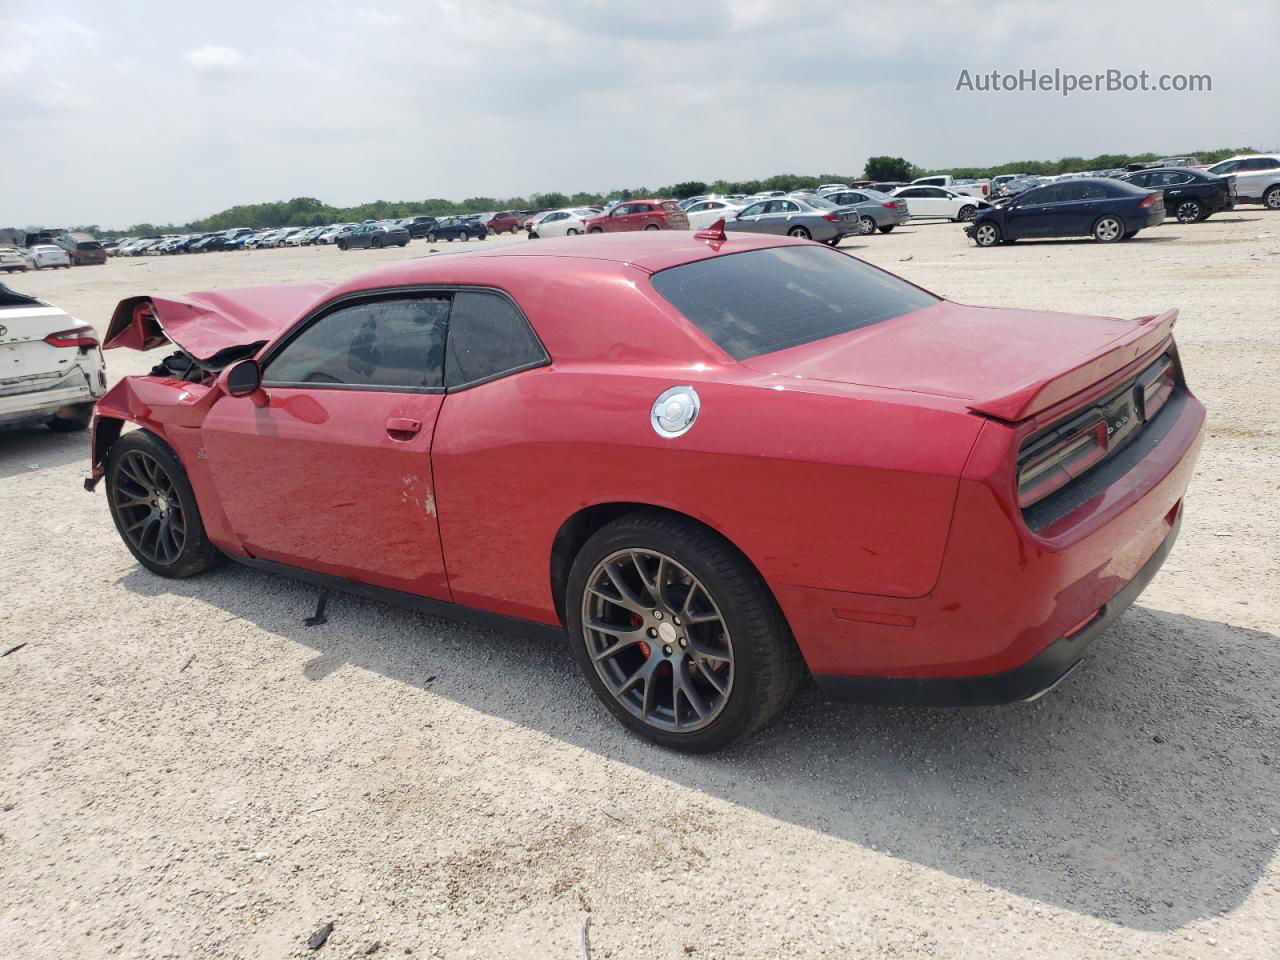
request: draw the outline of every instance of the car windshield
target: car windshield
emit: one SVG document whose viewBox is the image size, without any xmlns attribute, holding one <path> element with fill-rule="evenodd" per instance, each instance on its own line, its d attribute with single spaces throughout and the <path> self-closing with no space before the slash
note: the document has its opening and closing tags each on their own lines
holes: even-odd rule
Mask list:
<svg viewBox="0 0 1280 960">
<path fill-rule="evenodd" d="M 660 271 L 650 280 L 659 293 L 730 356 L 739 361 L 840 334 L 909 313 L 939 302 L 938 297 L 856 259 L 821 246 L 799 245 L 756 250 L 705 259 Z"/>
</svg>

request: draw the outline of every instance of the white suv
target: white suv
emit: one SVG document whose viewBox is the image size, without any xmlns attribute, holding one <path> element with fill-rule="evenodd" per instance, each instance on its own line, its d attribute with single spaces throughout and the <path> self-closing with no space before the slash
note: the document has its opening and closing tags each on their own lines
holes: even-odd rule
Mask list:
<svg viewBox="0 0 1280 960">
<path fill-rule="evenodd" d="M 56 431 L 84 430 L 89 424 L 94 403 L 106 390 L 105 368 L 95 329 L 57 308 L 14 291 L 0 283 L 0 355 L 5 361 L 0 373 L 0 425 L 27 422 L 43 422 Z"/>
<path fill-rule="evenodd" d="M 1250 155 L 1234 157 L 1208 167 L 1207 172 L 1219 176 L 1235 176 L 1237 202 L 1259 202 L 1273 210 L 1280 210 L 1280 155 Z"/>
</svg>

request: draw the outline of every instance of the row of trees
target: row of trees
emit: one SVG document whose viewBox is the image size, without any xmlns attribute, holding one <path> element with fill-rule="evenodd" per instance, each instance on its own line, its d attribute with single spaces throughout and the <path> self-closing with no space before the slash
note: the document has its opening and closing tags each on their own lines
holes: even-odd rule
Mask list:
<svg viewBox="0 0 1280 960">
<path fill-rule="evenodd" d="M 136 224 L 124 231 L 99 230 L 96 225 L 69 228 L 105 237 L 175 232 L 213 232 L 235 227 L 273 228 L 287 226 L 309 226 L 374 219 L 380 220 L 420 215 L 442 215 L 516 209 L 540 209 L 603 203 L 611 200 L 645 196 L 684 197 L 707 193 L 753 193 L 766 190 L 793 190 L 855 179 L 878 181 L 908 181 L 933 172 L 947 172 L 960 177 L 986 178 L 1007 173 L 1042 175 L 1119 167 L 1131 162 L 1152 162 L 1161 156 L 1151 153 L 1134 155 L 1106 154 L 1091 158 L 1065 157 L 1055 161 L 1018 161 L 987 167 L 952 168 L 946 171 L 922 170 L 902 157 L 880 156 L 868 158 L 861 175 L 826 173 L 815 176 L 780 174 L 757 180 L 684 181 L 652 189 L 642 186 L 601 193 L 539 193 L 524 197 L 470 197 L 459 202 L 437 197 L 418 201 L 375 201 L 351 207 L 336 207 L 306 196 L 285 201 L 236 206 L 199 220 L 179 225 Z M 1190 151 L 1203 162 L 1212 162 L 1239 153 L 1254 152 L 1248 147 Z"/>
</svg>

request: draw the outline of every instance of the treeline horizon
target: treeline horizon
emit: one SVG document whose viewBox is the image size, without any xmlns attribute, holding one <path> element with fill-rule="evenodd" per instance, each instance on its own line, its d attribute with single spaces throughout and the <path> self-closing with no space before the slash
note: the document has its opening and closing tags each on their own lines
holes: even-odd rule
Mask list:
<svg viewBox="0 0 1280 960">
<path fill-rule="evenodd" d="M 612 200 L 651 196 L 682 198 L 707 193 L 727 194 L 810 188 L 827 182 L 912 180 L 921 176 L 948 173 L 960 178 L 984 179 L 1003 174 L 1022 173 L 1043 176 L 1079 171 L 1122 167 L 1129 163 L 1155 161 L 1164 156 L 1191 155 L 1208 164 L 1237 154 L 1257 152 L 1251 147 L 1190 151 L 1183 154 L 1105 154 L 1090 158 L 1064 157 L 1054 161 L 1023 160 L 984 167 L 956 167 L 939 171 L 920 168 L 901 157 L 870 157 L 860 175 L 827 173 L 814 176 L 781 173 L 758 180 L 685 181 L 653 189 L 644 186 L 616 189 L 603 193 L 578 192 L 570 194 L 549 192 L 510 197 L 471 197 L 458 202 L 439 197 L 416 201 L 375 201 L 348 207 L 333 206 L 311 197 L 236 206 L 184 224 L 137 223 L 126 229 L 104 229 L 92 224 L 62 228 L 105 238 L 153 234 L 217 232 L 236 227 L 263 228 L 322 226 L 333 223 L 393 219 L 422 215 L 441 216 L 507 210 L 543 209 L 604 203 Z"/>
</svg>

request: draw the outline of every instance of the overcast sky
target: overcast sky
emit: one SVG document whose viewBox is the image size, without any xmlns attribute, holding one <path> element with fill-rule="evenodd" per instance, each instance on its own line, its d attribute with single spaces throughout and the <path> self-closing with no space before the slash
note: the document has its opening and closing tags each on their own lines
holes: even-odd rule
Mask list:
<svg viewBox="0 0 1280 960">
<path fill-rule="evenodd" d="M 311 196 L 336 204 L 435 197 L 504 196 L 795 173 L 860 172 L 869 154 L 900 155 L 925 167 L 1234 145 L 1280 148 L 1280 110 L 1275 93 L 1279 0 L 1126 2 L 1022 0 L 1016 2 L 854 3 L 847 0 L 342 0 L 220 0 L 211 4 L 0 0 L 0 226 L 183 222 L 240 203 Z M 1212 93 L 957 93 L 959 72 L 1034 68 L 1085 73 L 1112 68 L 1212 75 Z"/>
</svg>

